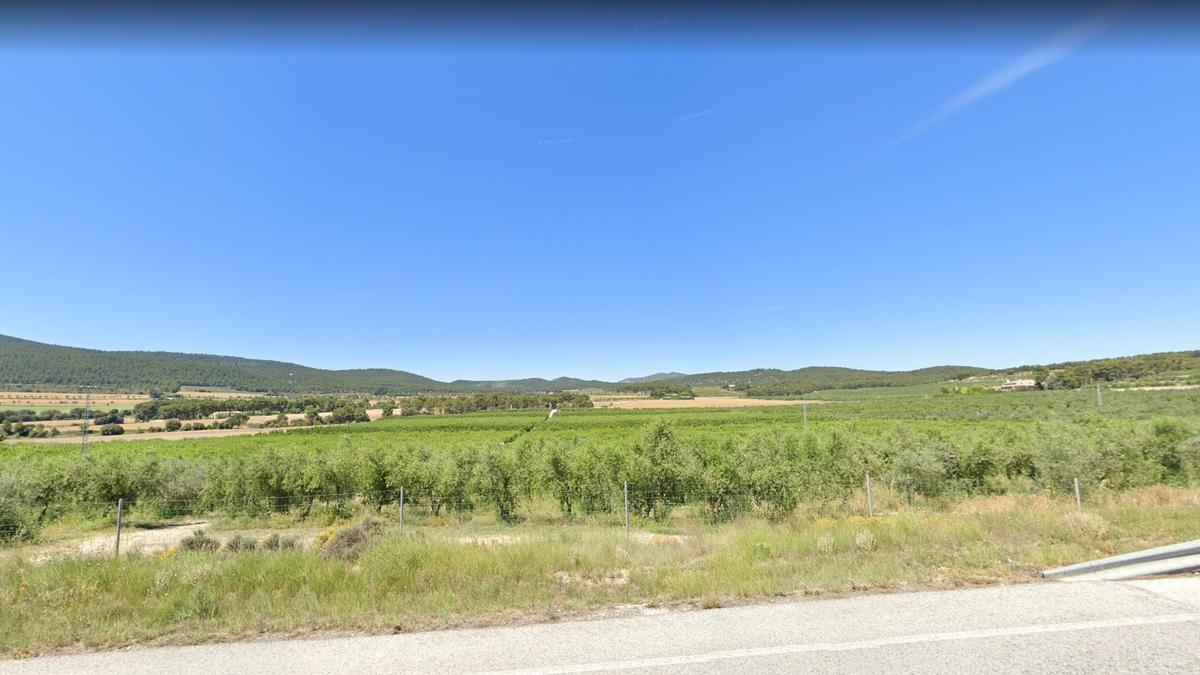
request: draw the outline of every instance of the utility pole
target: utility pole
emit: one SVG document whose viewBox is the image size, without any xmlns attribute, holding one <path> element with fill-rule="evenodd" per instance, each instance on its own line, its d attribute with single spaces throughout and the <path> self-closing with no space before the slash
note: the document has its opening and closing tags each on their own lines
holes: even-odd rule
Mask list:
<svg viewBox="0 0 1200 675">
<path fill-rule="evenodd" d="M 82 430 L 81 453 L 85 453 L 87 449 L 88 429 L 88 424 L 90 416 L 90 406 L 91 400 L 90 391 L 85 391 L 85 404 L 82 425 Z"/>
</svg>

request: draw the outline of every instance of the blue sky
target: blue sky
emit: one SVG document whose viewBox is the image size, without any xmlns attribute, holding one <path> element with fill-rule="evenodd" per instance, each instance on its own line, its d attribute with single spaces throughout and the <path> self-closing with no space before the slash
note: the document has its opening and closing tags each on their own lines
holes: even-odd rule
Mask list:
<svg viewBox="0 0 1200 675">
<path fill-rule="evenodd" d="M 6 293 L 0 333 L 74 346 L 235 354 L 329 367 L 394 367 L 442 379 L 571 376 L 613 379 L 664 370 L 691 372 L 814 365 L 901 369 L 948 363 L 995 366 L 1200 347 L 1200 133 L 1200 49 L 1136 38 L 1119 18 L 1096 28 L 1082 15 L 976 43 L 872 40 L 869 36 L 708 46 L 696 41 L 520 45 L 455 41 L 349 46 L 280 41 L 265 45 L 0 45 L 0 221 L 6 248 L 0 267 Z"/>
</svg>

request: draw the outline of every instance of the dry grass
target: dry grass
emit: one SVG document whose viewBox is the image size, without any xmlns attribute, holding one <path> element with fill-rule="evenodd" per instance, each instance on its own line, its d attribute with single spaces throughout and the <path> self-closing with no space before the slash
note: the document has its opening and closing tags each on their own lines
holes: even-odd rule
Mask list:
<svg viewBox="0 0 1200 675">
<path fill-rule="evenodd" d="M 222 400 L 226 399 L 247 398 L 264 395 L 251 392 L 245 392 L 221 390 L 213 391 L 187 389 L 183 389 L 176 393 L 181 397 L 188 398 L 217 399 Z"/>
<path fill-rule="evenodd" d="M 671 535 L 640 533 L 628 538 L 618 526 L 586 525 L 502 527 L 500 535 L 463 540 L 461 529 L 417 526 L 355 542 L 353 557 L 339 557 L 313 549 L 201 552 L 167 551 L 157 556 L 74 557 L 37 564 L 21 554 L 0 562 L 0 653 L 18 656 L 81 648 L 112 648 L 135 643 L 187 643 L 273 634 L 286 635 L 324 631 L 380 632 L 502 623 L 611 612 L 630 606 L 718 606 L 780 596 L 792 597 L 1036 580 L 1041 569 L 1139 548 L 1200 537 L 1200 518 L 1196 518 L 1195 492 L 1165 489 L 1113 497 L 1081 515 L 1059 503 L 1028 500 L 976 502 L 974 513 L 908 513 L 872 518 L 846 515 L 773 523 L 751 518 L 716 527 L 676 520 L 661 527 L 684 530 Z M 233 534 L 214 532 L 224 542 Z"/>
</svg>

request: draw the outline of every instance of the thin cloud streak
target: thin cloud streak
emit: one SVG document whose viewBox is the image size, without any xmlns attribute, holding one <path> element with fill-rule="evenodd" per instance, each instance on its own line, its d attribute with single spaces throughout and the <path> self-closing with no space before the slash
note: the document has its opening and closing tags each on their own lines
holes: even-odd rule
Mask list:
<svg viewBox="0 0 1200 675">
<path fill-rule="evenodd" d="M 924 133 L 933 127 L 983 99 L 1011 86 L 1025 77 L 1057 62 L 1112 24 L 1125 9 L 1120 6 L 1110 6 L 1063 31 L 1044 44 L 1028 52 L 999 70 L 989 74 L 945 102 L 930 115 L 907 130 L 891 143 L 899 144 L 910 140 Z"/>
</svg>

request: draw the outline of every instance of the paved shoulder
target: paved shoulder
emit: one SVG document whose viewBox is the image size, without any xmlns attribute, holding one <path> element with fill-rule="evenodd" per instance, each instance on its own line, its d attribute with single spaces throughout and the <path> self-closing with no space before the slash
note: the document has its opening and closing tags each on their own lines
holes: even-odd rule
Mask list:
<svg viewBox="0 0 1200 675">
<path fill-rule="evenodd" d="M 94 672 L 131 673 L 188 673 L 243 672 L 296 674 L 310 672 L 492 672 L 559 673 L 619 671 L 770 672 L 822 671 L 827 672 L 1061 672 L 1200 671 L 1200 578 L 1132 582 L 1040 583 L 964 590 L 877 595 L 840 599 L 791 602 L 612 619 L 371 637 L 259 642 L 125 651 L 1 663 L 0 673 Z"/>
</svg>

